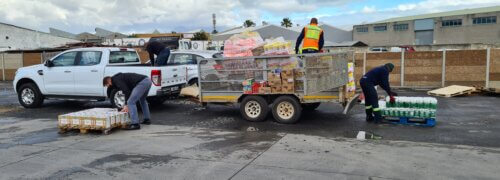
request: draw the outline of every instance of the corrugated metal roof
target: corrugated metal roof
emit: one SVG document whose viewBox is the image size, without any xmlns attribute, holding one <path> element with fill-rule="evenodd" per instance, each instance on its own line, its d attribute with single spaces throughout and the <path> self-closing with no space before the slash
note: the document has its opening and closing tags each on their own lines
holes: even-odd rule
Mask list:
<svg viewBox="0 0 500 180">
<path fill-rule="evenodd" d="M 491 6 L 493 7 L 489 7 L 470 9 L 464 9 L 460 10 L 443 12 L 419 15 L 402 17 L 393 18 L 375 22 L 370 24 L 384 23 L 395 22 L 404 21 L 408 21 L 420 19 L 436 18 L 437 17 L 456 16 L 460 15 L 475 14 L 484 13 L 495 12 L 500 11 L 500 6 Z"/>
</svg>

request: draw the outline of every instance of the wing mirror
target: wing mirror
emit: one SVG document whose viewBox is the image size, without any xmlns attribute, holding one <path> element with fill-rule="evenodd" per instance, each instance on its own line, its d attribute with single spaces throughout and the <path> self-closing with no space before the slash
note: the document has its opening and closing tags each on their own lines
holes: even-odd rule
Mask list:
<svg viewBox="0 0 500 180">
<path fill-rule="evenodd" d="M 207 64 L 209 62 L 206 60 L 201 60 L 200 63 L 202 65 Z"/>
<path fill-rule="evenodd" d="M 47 62 L 46 60 L 44 65 L 47 67 L 53 67 L 54 65 L 52 61 L 51 60 L 47 60 Z"/>
</svg>

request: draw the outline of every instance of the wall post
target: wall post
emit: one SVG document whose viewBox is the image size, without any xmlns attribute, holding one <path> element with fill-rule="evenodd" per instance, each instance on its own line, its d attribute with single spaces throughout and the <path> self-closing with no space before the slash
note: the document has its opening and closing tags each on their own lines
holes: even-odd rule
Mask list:
<svg viewBox="0 0 500 180">
<path fill-rule="evenodd" d="M 6 80 L 5 73 L 5 56 L 4 58 L 5 54 L 6 53 L 2 53 L 2 59 L 1 57 L 2 61 L 1 64 L 2 62 L 2 80 L 5 81 Z"/>
<path fill-rule="evenodd" d="M 401 53 L 401 78 L 400 76 L 401 82 L 401 87 L 404 87 L 404 82 L 405 66 L 405 53 L 404 49 Z"/>
<path fill-rule="evenodd" d="M 486 78 L 485 87 L 488 88 L 489 88 L 489 82 L 490 76 L 489 78 L 490 70 L 490 64 L 491 52 L 491 48 L 487 48 L 486 64 Z"/>
<path fill-rule="evenodd" d="M 366 57 L 366 52 L 364 52 L 363 57 L 363 72 L 362 76 L 364 76 L 365 73 L 366 75 L 366 59 L 367 55 Z"/>
<path fill-rule="evenodd" d="M 446 86 L 445 85 L 446 71 L 446 50 L 443 50 L 442 61 L 442 87 Z"/>
</svg>

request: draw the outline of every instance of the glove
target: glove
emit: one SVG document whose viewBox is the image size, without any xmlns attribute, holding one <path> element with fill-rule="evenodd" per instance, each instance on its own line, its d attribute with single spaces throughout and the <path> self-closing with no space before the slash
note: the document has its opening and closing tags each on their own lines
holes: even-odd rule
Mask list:
<svg viewBox="0 0 500 180">
<path fill-rule="evenodd" d="M 398 96 L 398 94 L 394 92 L 391 92 L 390 96 Z"/>
<path fill-rule="evenodd" d="M 390 102 L 391 104 L 395 104 L 395 100 L 394 96 L 390 96 Z"/>
<path fill-rule="evenodd" d="M 295 54 L 299 54 L 299 53 L 298 49 L 295 49 Z"/>
</svg>

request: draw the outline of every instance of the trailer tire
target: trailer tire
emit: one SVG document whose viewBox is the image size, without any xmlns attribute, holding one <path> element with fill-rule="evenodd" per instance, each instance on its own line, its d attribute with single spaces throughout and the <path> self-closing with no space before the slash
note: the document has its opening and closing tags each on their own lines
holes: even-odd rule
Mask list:
<svg viewBox="0 0 500 180">
<path fill-rule="evenodd" d="M 272 110 L 273 116 L 276 121 L 280 123 L 287 124 L 293 124 L 297 122 L 300 118 L 302 111 L 302 107 L 298 100 L 296 98 L 289 96 L 281 96 L 276 99 L 273 104 Z"/>
<path fill-rule="evenodd" d="M 269 106 L 267 102 L 263 97 L 259 96 L 246 96 L 242 101 L 240 105 L 240 112 L 245 119 L 252 122 L 258 122 L 266 120 L 270 110 Z"/>
<path fill-rule="evenodd" d="M 303 110 L 308 111 L 313 111 L 317 109 L 321 104 L 322 103 L 303 103 L 305 104 L 301 104 L 303 109 Z"/>
</svg>

